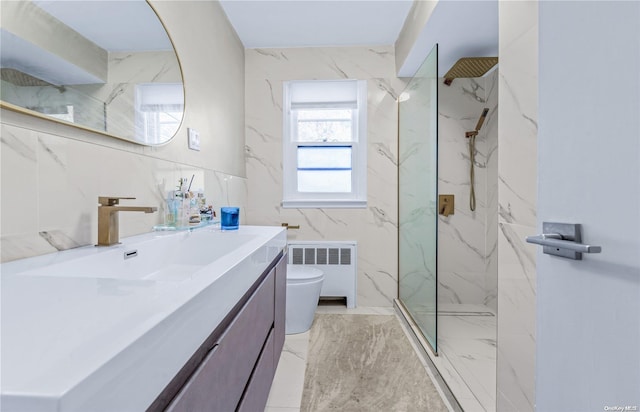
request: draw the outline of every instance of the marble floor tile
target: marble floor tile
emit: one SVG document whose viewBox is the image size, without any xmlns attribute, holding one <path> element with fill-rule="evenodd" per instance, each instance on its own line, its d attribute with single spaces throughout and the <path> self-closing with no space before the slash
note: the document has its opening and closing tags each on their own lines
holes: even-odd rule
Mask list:
<svg viewBox="0 0 640 412">
<path fill-rule="evenodd" d="M 448 369 L 459 376 L 458 382 L 463 383 L 469 391 L 461 391 L 461 397 L 456 396 L 465 411 L 496 411 L 496 316 L 478 316 L 477 313 L 486 313 L 492 311 L 486 307 L 474 308 L 464 307 L 448 309 L 453 313 L 476 313 L 467 315 L 442 315 L 438 317 L 438 344 L 440 363 L 448 363 Z M 468 392 L 472 394 L 473 398 L 468 397 Z"/>
<path fill-rule="evenodd" d="M 292 335 L 286 335 L 283 350 L 277 367 L 275 376 L 267 403 L 267 411 L 270 408 L 292 408 L 299 410 L 301 402 L 303 389 L 309 342 L 309 332 Z"/>
<path fill-rule="evenodd" d="M 438 309 L 442 314 L 438 316 L 438 357 L 428 350 L 427 354 L 449 387 L 459 404 L 465 412 L 474 411 L 492 412 L 496 410 L 496 318 L 490 308 L 482 305 L 450 304 L 442 304 Z M 433 317 L 433 313 L 424 312 L 424 316 Z"/>
<path fill-rule="evenodd" d="M 495 341 L 485 341 L 473 339 L 440 340 L 440 350 L 447 358 L 462 378 L 467 386 L 484 409 L 484 410 L 489 411 L 495 410 L 496 372 L 496 356 Z"/>
</svg>

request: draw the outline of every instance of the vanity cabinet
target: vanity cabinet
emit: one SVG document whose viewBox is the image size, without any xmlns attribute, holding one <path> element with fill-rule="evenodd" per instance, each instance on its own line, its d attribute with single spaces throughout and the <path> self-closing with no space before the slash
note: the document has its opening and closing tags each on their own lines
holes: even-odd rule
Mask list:
<svg viewBox="0 0 640 412">
<path fill-rule="evenodd" d="M 210 336 L 151 406 L 148 410 L 164 410 L 174 412 L 192 411 L 197 412 L 209 411 L 220 412 L 240 411 L 253 412 L 264 410 L 284 341 L 284 326 L 286 282 L 286 257 L 281 253 Z"/>
<path fill-rule="evenodd" d="M 286 303 L 286 289 L 287 283 L 286 279 L 287 275 L 287 258 L 286 255 L 281 259 L 280 259 L 275 268 L 275 308 L 274 331 L 274 364 L 277 365 L 283 348 L 285 337 L 285 325 Z"/>
</svg>

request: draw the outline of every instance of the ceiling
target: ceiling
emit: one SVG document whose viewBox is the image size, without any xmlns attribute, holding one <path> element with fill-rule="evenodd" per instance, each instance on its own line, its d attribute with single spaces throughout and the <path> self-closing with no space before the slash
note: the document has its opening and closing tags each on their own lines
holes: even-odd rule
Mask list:
<svg viewBox="0 0 640 412">
<path fill-rule="evenodd" d="M 246 48 L 276 48 L 299 47 L 382 45 L 394 45 L 414 1 L 408 0 L 223 0 L 221 4 L 229 20 Z M 434 45 L 439 43 L 439 76 L 443 76 L 460 57 L 485 57 L 498 55 L 498 0 L 439 0 L 427 24 L 419 35 L 404 64 L 397 69 L 399 77 L 412 77 Z"/>
<path fill-rule="evenodd" d="M 438 45 L 438 76 L 443 77 L 459 58 L 466 57 L 493 57 L 498 56 L 498 0 L 439 0 L 428 21 L 416 40 L 403 65 L 397 68 L 398 77 L 412 77 L 436 42 Z"/>
<path fill-rule="evenodd" d="M 413 2 L 409 0 L 309 0 L 267 1 L 222 0 L 221 4 L 229 20 L 246 48 L 272 48 L 338 46 L 389 45 L 394 44 L 402 27 Z"/>
<path fill-rule="evenodd" d="M 154 51 L 173 50 L 172 45 L 160 21 L 145 0 L 114 1 L 110 0 L 33 0 L 36 5 L 105 50 L 112 52 Z"/>
</svg>

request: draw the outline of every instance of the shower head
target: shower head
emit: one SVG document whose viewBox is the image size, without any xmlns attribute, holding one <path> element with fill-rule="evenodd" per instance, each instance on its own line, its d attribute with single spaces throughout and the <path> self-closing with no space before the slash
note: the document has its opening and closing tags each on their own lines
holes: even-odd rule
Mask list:
<svg viewBox="0 0 640 412">
<path fill-rule="evenodd" d="M 477 131 L 479 131 L 483 124 L 485 120 L 489 110 L 489 108 L 484 108 L 482 113 L 479 119 L 475 129 Z"/>
<path fill-rule="evenodd" d="M 64 85 L 57 86 L 33 76 L 18 70 L 10 68 L 0 68 L 0 78 L 4 81 L 8 82 L 16 86 L 21 87 L 33 87 L 35 86 L 39 87 L 50 86 L 58 89 L 60 93 L 64 93 L 65 89 Z"/>
<path fill-rule="evenodd" d="M 473 136 L 477 136 L 479 131 L 483 124 L 489 111 L 489 108 L 484 108 L 480 117 L 478 120 L 476 127 L 474 131 L 466 132 L 464 136 L 468 138 Z"/>
<path fill-rule="evenodd" d="M 449 86 L 455 78 L 466 78 L 481 77 L 485 74 L 498 63 L 498 57 L 468 57 L 459 59 L 450 70 L 446 73 L 444 83 Z"/>
<path fill-rule="evenodd" d="M 2 68 L 0 71 L 0 75 L 1 79 L 17 86 L 50 86 L 51 84 L 45 81 L 30 75 L 18 70 L 10 68 Z"/>
</svg>

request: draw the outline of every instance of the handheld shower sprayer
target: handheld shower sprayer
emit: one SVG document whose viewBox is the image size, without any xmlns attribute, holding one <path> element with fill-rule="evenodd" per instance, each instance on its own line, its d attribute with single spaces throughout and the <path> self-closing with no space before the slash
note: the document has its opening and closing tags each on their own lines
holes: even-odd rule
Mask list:
<svg viewBox="0 0 640 412">
<path fill-rule="evenodd" d="M 475 139 L 487 116 L 490 108 L 484 108 L 474 131 L 470 131 L 465 133 L 465 137 L 469 139 L 469 148 L 470 170 L 470 198 L 469 205 L 471 211 L 475 211 L 476 207 L 475 186 L 475 173 L 474 169 L 475 161 Z"/>
<path fill-rule="evenodd" d="M 477 136 L 484 122 L 489 111 L 489 108 L 484 108 L 482 113 L 477 123 L 476 127 L 474 131 L 466 132 L 464 137 L 468 138 Z"/>
</svg>

